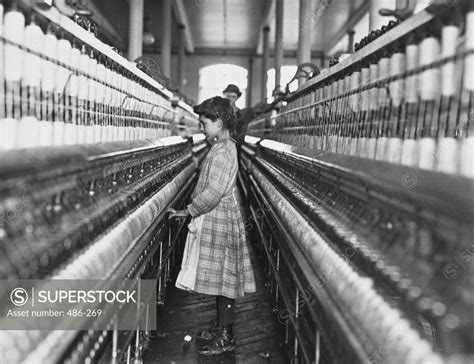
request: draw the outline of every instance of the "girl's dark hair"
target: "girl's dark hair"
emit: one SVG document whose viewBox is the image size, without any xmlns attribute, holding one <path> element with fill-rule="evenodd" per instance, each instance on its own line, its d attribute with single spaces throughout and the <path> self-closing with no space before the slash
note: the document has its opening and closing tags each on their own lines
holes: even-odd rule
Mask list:
<svg viewBox="0 0 474 364">
<path fill-rule="evenodd" d="M 200 104 L 193 107 L 193 110 L 196 114 L 201 115 L 214 121 L 219 118 L 223 121 L 224 127 L 232 133 L 235 131 L 237 115 L 232 108 L 229 100 L 218 96 L 211 98 L 204 101 Z"/>
</svg>

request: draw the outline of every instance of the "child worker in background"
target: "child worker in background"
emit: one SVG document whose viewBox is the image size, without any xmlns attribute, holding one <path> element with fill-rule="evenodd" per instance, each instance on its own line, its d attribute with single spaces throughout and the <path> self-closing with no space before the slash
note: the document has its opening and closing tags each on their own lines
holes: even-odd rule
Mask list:
<svg viewBox="0 0 474 364">
<path fill-rule="evenodd" d="M 199 250 L 196 273 L 193 291 L 216 296 L 217 316 L 215 327 L 200 332 L 196 337 L 211 341 L 198 352 L 205 355 L 215 355 L 234 350 L 233 327 L 235 299 L 247 293 L 255 292 L 256 288 L 254 276 L 250 260 L 246 234 L 240 210 L 234 195 L 238 167 L 235 141 L 231 137 L 236 121 L 236 116 L 228 99 L 213 97 L 194 107 L 194 112 L 200 116 L 200 123 L 208 139 L 216 139 L 203 164 L 196 187 L 192 195 L 192 200 L 185 210 L 172 211 L 171 217 L 181 218 L 191 215 L 193 222 L 199 221 Z"/>
</svg>

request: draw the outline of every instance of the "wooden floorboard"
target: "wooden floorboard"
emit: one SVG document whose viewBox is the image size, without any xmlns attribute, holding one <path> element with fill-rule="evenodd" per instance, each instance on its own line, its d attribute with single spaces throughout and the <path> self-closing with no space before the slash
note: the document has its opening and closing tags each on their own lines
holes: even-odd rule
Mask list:
<svg viewBox="0 0 474 364">
<path fill-rule="evenodd" d="M 268 298 L 265 292 L 263 271 L 252 251 L 251 257 L 256 277 L 257 292 L 237 300 L 236 307 L 234 329 L 234 334 L 236 341 L 236 349 L 234 353 L 227 353 L 213 357 L 201 356 L 197 351 L 199 347 L 205 343 L 195 339 L 195 334 L 202 329 L 210 326 L 214 320 L 216 310 L 214 297 L 187 292 L 176 289 L 174 285 L 170 286 L 167 294 L 165 306 L 159 309 L 158 316 L 157 331 L 152 333 L 152 339 L 144 355 L 144 364 L 159 363 L 167 364 L 178 363 L 243 363 L 247 364 L 286 363 L 280 344 L 283 327 L 277 321 Z M 186 335 L 192 336 L 192 342 L 187 346 L 184 341 Z"/>
<path fill-rule="evenodd" d="M 277 322 L 271 306 L 265 294 L 265 289 L 260 268 L 256 267 L 255 272 L 257 276 L 257 292 L 236 301 L 236 320 L 234 326 L 236 345 L 235 353 L 227 353 L 214 357 L 208 357 L 197 354 L 197 350 L 204 342 L 195 339 L 196 332 L 208 326 L 213 322 L 215 315 L 215 297 L 185 292 L 177 289 L 173 286 L 169 288 L 165 306 L 159 310 L 158 321 L 158 330 L 152 333 L 152 339 L 144 355 L 144 364 L 153 363 L 257 363 L 285 363 L 280 344 L 282 326 Z M 187 334 L 193 337 L 189 346 L 185 345 L 184 338 Z"/>
</svg>

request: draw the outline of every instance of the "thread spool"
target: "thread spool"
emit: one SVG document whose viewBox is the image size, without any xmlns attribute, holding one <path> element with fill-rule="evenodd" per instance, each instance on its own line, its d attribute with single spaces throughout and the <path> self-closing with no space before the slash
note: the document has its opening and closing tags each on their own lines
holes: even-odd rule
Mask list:
<svg viewBox="0 0 474 364">
<path fill-rule="evenodd" d="M 57 58 L 57 40 L 54 27 L 50 25 L 45 36 L 43 41 L 42 54 L 47 57 L 51 57 L 52 61 L 45 59 L 42 60 L 41 92 L 42 97 L 41 104 L 41 111 L 39 140 L 41 146 L 49 146 L 53 145 L 53 135 L 54 111 L 55 99 L 54 100 L 57 66 L 54 62 Z"/>
<path fill-rule="evenodd" d="M 133 123 L 129 123 L 127 119 L 127 124 L 125 127 L 127 134 L 127 140 L 134 140 L 139 138 L 139 126 L 136 121 Z M 132 91 L 131 94 L 134 95 L 138 95 L 138 85 L 134 79 L 124 78 L 123 81 L 125 84 L 125 88 Z M 133 114 L 135 110 L 136 106 L 136 101 L 133 97 L 128 99 L 127 108 L 125 113 L 134 115 Z M 125 98 L 125 93 L 124 96 Z"/>
<path fill-rule="evenodd" d="M 144 87 L 143 83 L 141 82 L 139 86 L 140 88 L 140 92 L 141 96 L 138 109 L 140 114 L 140 118 L 144 119 L 146 117 L 147 113 L 147 105 L 145 104 L 146 96 L 147 96 Z M 146 139 L 148 138 L 149 126 L 149 120 L 143 120 L 142 131 L 141 139 Z M 307 131 L 306 138 L 308 137 L 308 133 Z M 309 143 L 307 143 L 306 147 L 307 147 Z M 308 101 L 309 103 L 309 98 Z"/>
<path fill-rule="evenodd" d="M 458 142 L 449 131 L 452 130 L 454 120 L 450 120 L 451 115 L 456 92 L 456 84 L 461 81 L 458 76 L 459 72 L 456 74 L 454 61 L 450 61 L 441 66 L 441 103 L 438 127 L 438 135 L 440 136 L 437 147 L 436 160 L 436 170 L 447 173 L 456 173 L 458 166 Z M 459 27 L 453 24 L 447 24 L 442 27 L 441 34 L 441 56 L 445 58 L 456 55 L 456 49 L 460 31 Z"/>
<path fill-rule="evenodd" d="M 142 96 L 142 101 L 140 102 L 141 106 L 141 113 L 142 117 L 146 117 L 147 118 L 146 123 L 144 127 L 144 133 L 143 138 L 146 139 L 150 139 L 151 137 L 150 132 L 151 134 L 152 129 L 151 128 L 151 122 L 149 115 L 148 117 L 146 116 L 151 114 L 148 113 L 150 112 L 149 105 L 145 102 L 148 102 L 148 90 L 146 87 L 145 82 L 140 85 L 142 92 L 141 90 Z M 309 139 L 308 141 L 308 147 L 309 145 Z"/>
<path fill-rule="evenodd" d="M 73 70 L 70 75 L 69 82 L 66 87 L 66 94 L 68 95 L 67 102 L 67 109 L 68 109 L 65 127 L 65 145 L 73 145 L 78 144 L 78 134 L 79 130 L 78 119 L 78 111 L 79 103 L 78 105 L 79 87 L 79 78 L 78 74 L 81 54 L 77 44 L 73 44 L 70 54 L 70 66 Z"/>
<path fill-rule="evenodd" d="M 433 169 L 434 164 L 435 160 L 436 150 L 436 143 L 434 138 L 425 137 L 427 138 L 422 138 L 418 141 L 419 145 L 418 146 L 418 153 L 419 157 L 418 164 L 419 167 L 425 169 Z"/>
<path fill-rule="evenodd" d="M 392 163 L 400 164 L 402 144 L 400 127 L 401 109 L 404 91 L 404 83 L 403 79 L 397 79 L 389 83 L 390 96 L 391 96 L 392 109 L 389 128 L 389 135 L 387 160 Z M 397 46 L 390 60 L 390 76 L 398 76 L 404 73 L 406 68 L 406 63 L 405 54 L 402 53 L 399 46 Z"/>
<path fill-rule="evenodd" d="M 122 84 L 126 84 L 122 72 L 123 71 L 120 67 L 116 72 L 116 86 L 118 90 L 117 93 L 116 115 L 117 123 L 117 140 L 123 141 L 125 138 L 124 116 L 123 115 L 130 101 L 126 96 L 123 91 Z"/>
<path fill-rule="evenodd" d="M 357 154 L 357 139 L 354 137 L 356 136 L 357 124 L 360 108 L 360 93 L 356 93 L 350 96 L 350 109 L 352 110 L 351 123 L 352 132 L 350 136 L 349 151 L 349 155 L 356 156 Z M 352 91 L 360 87 L 361 79 L 361 71 L 358 69 L 351 74 L 350 83 L 350 90 Z"/>
<path fill-rule="evenodd" d="M 458 170 L 457 161 L 457 157 L 459 152 L 458 147 L 459 147 L 458 143 L 454 138 L 450 137 L 444 137 L 439 140 L 437 150 L 439 151 L 437 154 L 437 170 L 446 173 L 454 173 Z"/>
<path fill-rule="evenodd" d="M 97 61 L 94 57 L 93 51 L 89 53 L 89 63 L 88 74 L 89 78 L 88 83 L 88 91 L 87 100 L 88 104 L 86 128 L 86 143 L 94 143 L 96 139 L 95 132 L 100 132 L 100 127 L 96 123 L 96 82 L 94 79 L 97 75 Z M 96 138 L 100 140 L 100 135 Z"/>
<path fill-rule="evenodd" d="M 434 100 L 439 95 L 440 85 L 440 71 L 438 67 L 433 67 L 426 70 L 421 73 L 420 78 L 419 88 L 421 100 Z M 420 44 L 419 63 L 420 66 L 426 66 L 437 60 L 440 54 L 440 42 L 435 36 L 428 36 L 422 40 Z"/>
<path fill-rule="evenodd" d="M 41 67 L 41 59 L 36 55 L 29 52 L 25 53 L 22 80 L 22 101 L 23 115 L 18 124 L 18 147 L 23 148 L 35 147 L 39 144 L 38 135 L 39 124 L 37 118 L 37 105 L 40 95 L 41 72 L 37 72 Z M 36 23 L 33 16 L 30 24 L 25 27 L 24 38 L 24 44 L 26 48 L 34 52 L 41 52 L 44 34 L 40 27 Z"/>
<path fill-rule="evenodd" d="M 315 108 L 315 115 L 316 113 L 315 121 L 315 126 L 318 128 L 316 129 L 315 130 L 314 140 L 313 144 L 315 149 L 320 150 L 321 150 L 321 131 L 320 127 L 322 114 L 322 106 L 320 105 Z M 315 91 L 316 95 L 317 96 L 315 96 L 317 100 L 321 100 L 322 98 L 322 92 L 320 87 Z"/>
<path fill-rule="evenodd" d="M 361 79 L 361 71 L 359 70 L 355 70 L 350 76 L 350 90 L 352 91 L 360 87 Z M 360 96 L 360 94 L 356 93 L 350 96 L 350 107 L 353 112 L 358 112 L 360 108 L 359 100 Z"/>
<path fill-rule="evenodd" d="M 407 77 L 405 85 L 405 101 L 408 103 L 418 103 L 418 75 L 413 75 Z M 419 46 L 416 44 L 408 44 L 406 47 L 406 67 L 407 71 L 413 70 L 418 67 L 419 50 Z"/>
<path fill-rule="evenodd" d="M 292 127 L 296 127 L 302 124 L 302 114 L 300 110 L 299 110 L 292 114 L 294 115 Z M 295 108 L 299 109 L 302 104 L 302 98 L 297 98 L 299 99 L 295 100 Z M 291 139 L 290 143 L 292 143 L 296 141 L 296 137 L 294 129 L 292 129 L 290 133 L 291 137 Z"/>
<path fill-rule="evenodd" d="M 97 67 L 97 79 L 103 82 L 98 82 L 96 85 L 96 102 L 98 110 L 98 115 L 97 126 L 95 136 L 95 143 L 106 142 L 107 130 L 105 123 L 104 112 L 104 103 L 106 92 L 106 86 L 101 83 L 106 81 L 106 69 L 104 63 L 99 61 Z"/>
<path fill-rule="evenodd" d="M 319 129 L 319 149 L 321 150 L 325 150 L 326 146 L 326 142 L 324 133 L 325 131 L 324 127 L 325 127 L 324 123 L 327 118 L 328 110 L 328 105 L 326 102 L 322 105 L 321 114 L 321 119 Z M 321 93 L 321 99 L 326 99 L 328 96 L 328 87 L 326 84 L 322 86 Z"/>
<path fill-rule="evenodd" d="M 311 122 L 311 109 L 307 108 L 303 110 L 304 116 L 304 128 L 302 131 L 302 148 L 306 148 L 306 150 L 309 146 L 309 137 L 310 129 L 309 129 Z M 306 94 L 305 101 L 306 105 L 309 105 L 311 101 L 310 94 Z M 143 106 L 141 102 L 137 105 L 138 112 L 141 113 L 140 109 L 141 110 Z M 335 135 L 334 136 L 335 140 L 337 139 Z M 178 117 L 178 123 L 179 121 L 179 115 Z M 334 148 L 336 145 L 335 143 Z"/>
<path fill-rule="evenodd" d="M 88 100 L 89 84 L 89 77 L 88 79 L 90 62 L 87 50 L 83 44 L 81 51 L 79 59 L 79 69 L 80 73 L 78 79 L 79 84 L 78 95 L 78 109 L 77 144 L 83 144 L 87 142 L 87 134 L 86 123 L 88 110 L 87 109 Z"/>
<path fill-rule="evenodd" d="M 369 95 L 370 95 L 369 91 L 361 91 L 361 108 L 362 118 L 360 127 L 361 131 L 361 135 L 358 141 L 357 155 L 363 158 L 367 158 L 369 154 L 368 147 L 368 139 L 366 133 L 368 121 L 370 105 Z M 367 65 L 361 69 L 361 86 L 367 86 L 370 82 L 370 69 L 368 65 Z"/>
<path fill-rule="evenodd" d="M 54 124 L 53 139 L 54 145 L 59 146 L 66 144 L 66 118 L 67 108 L 66 108 L 68 96 L 67 89 L 67 84 L 69 79 L 70 71 L 63 67 L 58 65 L 57 69 L 55 89 L 57 106 L 56 107 L 56 120 Z M 69 65 L 71 64 L 71 56 L 72 46 L 70 42 L 62 36 L 57 42 L 57 58 L 58 62 Z"/>
<path fill-rule="evenodd" d="M 403 144 L 403 143 L 402 139 L 396 136 L 395 137 L 389 138 L 388 145 L 388 162 L 397 164 L 400 163 L 401 159 Z"/>
<path fill-rule="evenodd" d="M 390 77 L 400 75 L 405 72 L 406 65 L 406 61 L 405 54 L 397 50 L 390 59 Z M 392 99 L 392 104 L 396 107 L 400 106 L 403 98 L 404 87 L 404 83 L 402 79 L 398 79 L 393 81 L 389 85 L 390 95 Z"/>
<path fill-rule="evenodd" d="M 388 96 L 387 91 L 384 84 L 378 90 L 378 102 L 380 113 L 379 112 L 378 128 L 379 132 L 376 144 L 376 153 L 375 160 L 386 160 L 387 142 L 387 137 L 384 130 L 386 121 L 386 110 L 388 102 Z M 378 66 L 378 72 L 379 70 L 378 79 L 380 80 L 389 77 L 390 67 L 390 59 L 388 54 L 384 54 L 379 61 Z"/>
<path fill-rule="evenodd" d="M 6 131 L 4 123 L 5 116 L 5 112 L 4 107 L 0 107 L 0 150 L 4 149 L 3 141 L 3 137 Z M 0 41 L 0 59 L 2 63 L 2 67 L 0 67 L 0 85 L 3 85 L 5 82 L 4 68 L 3 64 L 4 60 L 4 43 Z M 3 22 L 4 18 L 4 10 L 3 3 L 0 2 L 0 36 L 4 37 L 4 32 L 3 30 L 4 26 Z M 0 88 L 0 99 L 2 103 L 5 102 L 5 92 L 4 85 Z"/>
<path fill-rule="evenodd" d="M 408 166 L 415 166 L 416 164 L 416 157 L 418 153 L 418 145 L 416 140 L 414 139 L 406 139 L 403 141 L 401 159 L 401 164 Z"/>
<path fill-rule="evenodd" d="M 420 91 L 420 96 L 424 112 L 420 113 L 423 118 L 422 133 L 422 137 L 419 141 L 418 153 L 418 164 L 420 168 L 429 169 L 433 169 L 434 167 L 436 148 L 435 141 L 431 134 L 434 115 L 434 102 L 440 93 L 440 72 L 439 68 L 435 67 L 421 72 L 419 85 Z M 420 66 L 427 66 L 437 60 L 440 54 L 440 41 L 435 37 L 430 35 L 424 38 L 420 44 L 420 57 L 419 62 Z"/>
<path fill-rule="evenodd" d="M 461 144 L 461 156 L 460 160 L 461 162 L 461 174 L 467 177 L 474 178 L 474 136 L 469 136 L 463 140 Z"/>
<path fill-rule="evenodd" d="M 113 105 L 113 88 L 112 90 L 113 74 L 111 68 L 107 66 L 106 71 L 106 77 L 105 100 L 105 107 L 107 120 L 106 125 L 106 131 L 107 129 L 106 137 L 106 141 L 109 142 L 113 141 L 113 133 L 114 131 L 112 123 L 111 114 L 112 110 L 111 109 Z"/>
<path fill-rule="evenodd" d="M 17 8 L 15 0 L 11 8 L 4 16 L 3 34 L 6 40 L 13 42 L 19 45 L 24 45 L 25 17 Z M 23 50 L 12 44 L 6 43 L 4 47 L 5 62 L 4 64 L 6 80 L 12 82 L 20 82 L 22 75 L 22 70 L 24 54 Z"/>
<path fill-rule="evenodd" d="M 378 88 L 374 86 L 369 89 L 369 113 L 370 111 L 369 139 L 367 145 L 367 157 L 373 160 L 376 156 L 377 127 L 378 107 L 378 99 L 377 101 L 378 93 Z M 378 70 L 378 63 L 371 63 L 369 68 L 370 72 L 370 81 L 371 83 L 375 82 L 378 78 L 379 71 Z"/>
<path fill-rule="evenodd" d="M 447 25 L 443 27 L 441 33 L 441 57 L 445 58 L 453 56 L 456 54 L 457 42 L 459 37 L 460 31 L 459 27 L 455 25 Z M 455 65 L 454 61 L 450 61 L 441 66 L 441 92 L 443 96 L 454 96 L 456 92 L 456 82 L 457 78 L 455 72 Z M 474 32 L 474 26 L 472 30 Z"/>
<path fill-rule="evenodd" d="M 313 106 L 312 108 L 311 106 L 311 128 L 309 138 L 309 148 L 312 149 L 317 149 L 317 138 L 316 127 L 318 119 L 318 108 L 317 106 Z M 311 93 L 311 103 L 314 104 L 318 99 L 317 97 L 318 93 L 317 89 Z"/>
<path fill-rule="evenodd" d="M 5 104 L 6 114 L 3 123 L 3 149 L 12 149 L 17 147 L 18 143 L 18 120 L 20 117 L 20 95 L 22 71 L 24 52 L 14 44 L 5 43 L 4 48 L 4 64 L 6 89 L 5 100 Z M 12 4 L 11 10 L 7 11 L 3 19 L 3 34 L 5 39 L 22 46 L 24 41 L 25 17 L 17 8 L 17 1 Z"/>
<path fill-rule="evenodd" d="M 134 98 L 135 97 L 130 98 L 129 107 L 126 113 L 131 116 L 133 121 L 129 121 L 127 116 L 125 116 L 126 126 L 129 130 L 129 135 L 130 140 L 135 140 L 140 139 L 141 128 L 142 126 L 142 121 L 139 115 L 140 91 L 138 80 L 137 81 L 134 76 L 132 79 L 128 79 L 128 83 L 131 85 L 133 84 L 132 88 L 135 92 L 134 96 L 138 98 L 138 100 Z"/>
<path fill-rule="evenodd" d="M 139 82 L 137 86 L 138 87 L 139 99 L 137 102 L 136 109 L 137 116 L 140 120 L 139 131 L 138 139 L 144 139 L 146 138 L 147 126 L 147 122 L 144 118 L 145 113 L 144 113 L 146 108 L 145 107 L 143 101 L 145 96 L 143 90 L 143 86 L 141 82 Z M 306 140 L 307 134 L 304 135 L 305 140 Z M 306 115 L 308 115 L 307 110 L 305 111 Z M 305 148 L 308 147 L 306 143 Z M 307 129 L 306 132 L 307 133 Z"/>
<path fill-rule="evenodd" d="M 351 126 L 350 122 L 351 118 L 352 110 L 350 106 L 350 100 L 351 100 L 350 96 L 346 96 L 343 101 L 343 112 L 342 121 L 343 125 L 342 126 L 343 131 L 342 134 L 343 135 L 341 145 L 341 153 L 345 154 L 349 154 L 350 146 L 350 126 Z M 351 86 L 351 75 L 346 74 L 343 81 L 344 92 L 350 91 Z"/>
<path fill-rule="evenodd" d="M 123 99 L 127 99 L 126 107 L 123 114 L 122 119 L 122 124 L 125 137 L 123 137 L 127 140 L 135 140 L 137 136 L 138 126 L 139 121 L 135 117 L 134 112 L 135 102 L 138 95 L 138 90 L 132 74 L 127 73 L 127 74 L 122 80 L 122 88 L 123 92 L 122 95 Z M 135 91 L 134 92 L 131 97 L 127 97 L 126 90 L 131 90 Z M 126 88 L 130 86 L 130 89 Z"/>
<path fill-rule="evenodd" d="M 133 140 L 134 138 L 135 131 L 133 127 L 137 120 L 130 121 L 132 120 L 128 118 L 132 116 L 132 107 L 134 104 L 134 99 L 137 95 L 137 91 L 132 81 L 129 77 L 133 76 L 127 72 L 124 74 L 119 74 L 120 90 L 121 90 L 120 95 L 121 104 L 120 117 L 120 138 L 124 140 Z M 128 89 L 133 96 L 129 98 L 126 93 L 127 86 Z"/>
<path fill-rule="evenodd" d="M 23 81 L 24 85 L 33 88 L 39 88 L 41 81 L 41 72 L 38 72 L 41 66 L 41 58 L 35 54 L 31 53 L 26 53 L 24 58 L 23 77 Z M 25 47 L 33 52 L 39 53 L 42 51 L 44 34 L 40 27 L 37 24 L 32 16 L 31 23 L 25 27 L 24 36 L 24 43 Z"/>
<path fill-rule="evenodd" d="M 332 136 L 330 132 L 331 130 L 331 124 L 332 116 L 334 112 L 334 102 L 332 101 L 328 101 L 327 112 L 325 116 L 324 123 L 324 127 L 323 131 L 324 135 L 325 150 L 328 151 L 332 151 Z M 327 98 L 331 99 L 334 93 L 334 83 L 332 79 L 329 82 L 328 89 Z"/>
<path fill-rule="evenodd" d="M 460 168 L 463 175 L 471 178 L 474 177 L 474 119 L 473 121 L 474 114 L 474 110 L 471 109 L 474 102 L 474 55 L 471 54 L 466 57 L 465 63 L 463 84 L 465 89 L 469 94 L 469 99 L 471 107 L 467 116 L 466 137 L 462 140 L 460 150 L 461 148 Z M 474 50 L 474 7 L 472 3 L 470 3 L 469 11 L 466 16 L 466 50 Z"/>
<path fill-rule="evenodd" d="M 310 110 L 311 126 L 308 137 L 308 148 L 313 150 L 315 146 L 314 129 L 316 118 L 315 108 L 311 106 Z M 310 94 L 310 104 L 314 104 L 316 100 L 316 93 L 315 91 L 311 93 Z"/>
<path fill-rule="evenodd" d="M 340 153 L 343 149 L 343 122 L 344 101 L 342 98 L 338 98 L 335 105 L 336 111 L 335 116 L 333 122 L 333 149 L 335 153 Z M 340 77 L 337 81 L 336 93 L 339 95 L 345 91 L 345 82 L 344 77 Z"/>
<path fill-rule="evenodd" d="M 412 75 L 407 77 L 404 90 L 405 112 L 404 116 L 405 124 L 403 127 L 403 135 L 404 139 L 402 145 L 402 149 L 400 162 L 405 165 L 412 166 L 414 165 L 416 159 L 414 154 L 417 150 L 415 139 L 416 109 L 418 105 L 418 75 Z M 419 52 L 419 47 L 415 40 L 415 36 L 409 40 L 405 49 L 406 61 L 406 70 L 410 71 L 414 69 L 418 66 Z"/>
<path fill-rule="evenodd" d="M 118 90 L 119 86 L 118 75 L 114 69 L 112 72 L 112 87 L 113 85 L 112 94 L 112 114 L 111 118 L 113 127 L 113 132 L 112 141 L 119 141 L 119 117 L 118 115 L 120 111 L 120 93 Z"/>
<path fill-rule="evenodd" d="M 148 101 L 150 102 L 149 109 L 146 114 L 151 114 L 152 118 L 150 134 L 150 139 L 152 139 L 156 138 L 156 134 L 157 128 L 155 123 L 156 121 L 156 111 L 154 107 L 151 105 L 156 105 L 156 103 L 152 94 L 152 90 L 148 89 L 147 91 L 148 95 Z M 314 101 L 315 94 L 314 92 L 312 93 L 313 97 L 313 103 Z M 312 138 L 312 142 L 314 141 Z"/>
<path fill-rule="evenodd" d="M 464 74 L 464 86 L 467 91 L 474 92 L 474 54 L 467 54 L 465 61 Z M 466 51 L 474 50 L 474 11 L 471 4 L 471 8 L 466 15 L 465 32 L 466 38 L 465 45 Z"/>
<path fill-rule="evenodd" d="M 342 105 L 342 99 L 338 97 L 335 101 L 335 107 L 336 111 L 332 123 L 332 144 L 333 148 L 332 149 L 334 153 L 339 153 L 340 145 L 341 123 L 341 119 L 340 114 L 341 116 L 343 106 Z M 344 92 L 344 79 L 339 77 L 336 83 L 336 96 L 337 96 Z"/>
<path fill-rule="evenodd" d="M 142 84 L 137 79 L 137 88 L 139 96 L 137 101 L 136 102 L 135 110 L 136 114 L 139 119 L 138 132 L 137 138 L 140 139 L 144 139 L 145 137 L 146 128 L 145 121 L 143 117 L 143 104 L 142 100 L 144 99 Z M 306 122 L 308 122 L 307 110 L 305 110 L 306 118 Z M 304 141 L 307 141 L 306 140 L 306 133 L 303 137 Z M 305 148 L 308 146 L 303 142 Z M 309 98 L 305 101 L 309 102 Z M 307 134 L 307 129 L 306 132 Z"/>
</svg>

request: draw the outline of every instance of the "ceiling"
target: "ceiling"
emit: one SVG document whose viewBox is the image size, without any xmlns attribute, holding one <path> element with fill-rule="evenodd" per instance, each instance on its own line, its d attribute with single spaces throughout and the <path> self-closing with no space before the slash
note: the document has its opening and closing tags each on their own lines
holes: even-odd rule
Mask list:
<svg viewBox="0 0 474 364">
<path fill-rule="evenodd" d="M 317 51 L 327 51 L 336 36 L 341 29 L 363 4 L 369 2 L 364 0 L 327 0 L 316 2 L 320 4 L 309 14 L 305 15 L 303 25 L 309 17 L 314 17 L 314 26 L 312 50 Z M 293 50 L 297 49 L 299 30 L 299 0 L 284 0 L 283 42 L 285 47 Z M 275 16 L 272 16 L 272 20 L 270 23 L 270 34 L 271 44 L 274 45 L 275 33 Z"/>
<path fill-rule="evenodd" d="M 220 53 L 224 50 L 237 54 L 241 53 L 246 55 L 256 53 L 261 45 L 261 28 L 266 24 L 270 26 L 270 48 L 274 49 L 275 39 L 275 0 L 181 0 L 184 7 L 195 52 Z M 345 24 L 354 21 L 354 16 L 360 16 L 360 9 L 367 5 L 368 0 L 315 0 L 319 5 L 307 17 L 312 16 L 315 20 L 312 50 L 318 52 L 327 51 L 345 32 Z M 129 0 L 89 0 L 95 7 L 108 21 L 119 37 L 123 40 L 123 44 L 127 45 L 128 29 Z M 284 0 L 284 35 L 282 43 L 287 51 L 295 51 L 297 47 L 299 27 L 299 0 Z M 144 52 L 159 52 L 161 35 L 161 16 L 162 0 L 145 0 L 145 15 L 151 18 L 150 30 L 157 40 L 153 46 L 144 48 Z M 177 34 L 179 24 L 173 16 L 173 34 Z M 173 48 L 177 48 L 177 37 L 173 37 Z"/>
<path fill-rule="evenodd" d="M 198 48 L 231 48 L 236 49 L 255 48 L 260 25 L 262 19 L 266 0 L 211 0 L 191 1 L 187 0 L 184 4 L 191 28 L 195 47 Z"/>
</svg>

